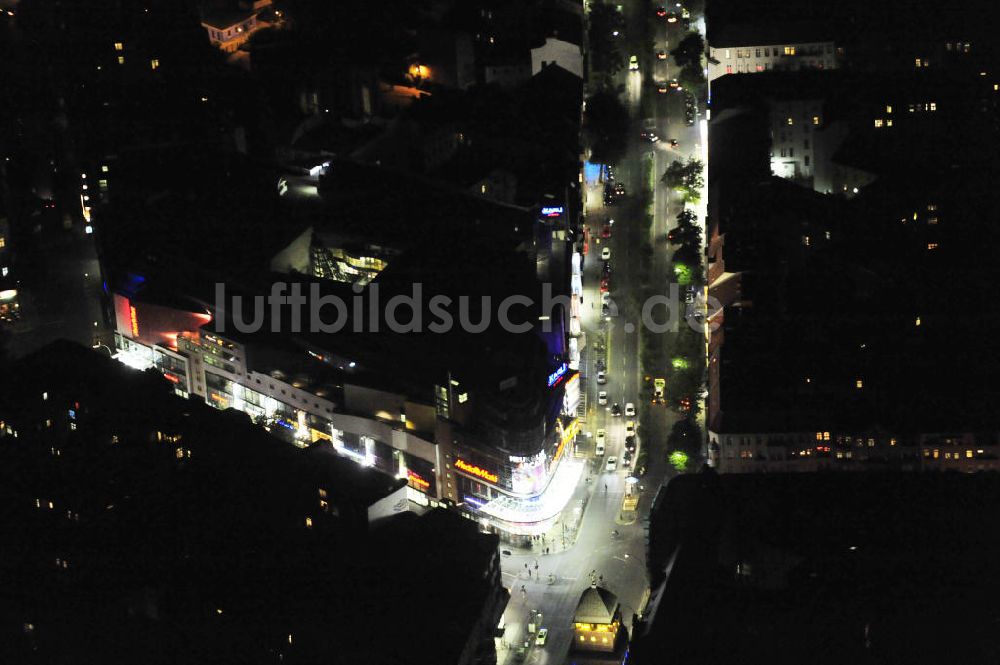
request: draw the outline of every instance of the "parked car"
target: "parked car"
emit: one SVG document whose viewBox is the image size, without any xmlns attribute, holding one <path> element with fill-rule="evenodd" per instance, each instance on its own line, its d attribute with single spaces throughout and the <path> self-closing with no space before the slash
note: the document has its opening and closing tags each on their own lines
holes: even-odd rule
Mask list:
<svg viewBox="0 0 1000 665">
<path fill-rule="evenodd" d="M 601 237 L 606 239 L 611 237 L 612 227 L 610 223 L 606 223 L 602 225 L 601 233 Z"/>
<path fill-rule="evenodd" d="M 631 420 L 627 421 L 625 426 L 626 428 L 626 436 L 634 436 L 636 431 L 635 422 Z"/>
<path fill-rule="evenodd" d="M 607 383 L 607 379 L 605 371 L 599 371 L 597 375 L 597 382 L 599 385 L 603 385 Z"/>
<path fill-rule="evenodd" d="M 546 642 L 548 633 L 548 628 L 540 628 L 537 633 L 535 642 L 536 646 L 544 646 Z"/>
<path fill-rule="evenodd" d="M 634 436 L 629 436 L 625 438 L 625 447 L 626 451 L 634 451 L 636 446 L 636 440 Z"/>
<path fill-rule="evenodd" d="M 626 450 L 622 457 L 622 466 L 627 467 L 631 465 L 633 455 L 632 451 Z"/>
<path fill-rule="evenodd" d="M 611 257 L 611 249 L 608 247 L 603 247 L 601 254 L 601 259 L 604 261 L 609 261 Z"/>
</svg>

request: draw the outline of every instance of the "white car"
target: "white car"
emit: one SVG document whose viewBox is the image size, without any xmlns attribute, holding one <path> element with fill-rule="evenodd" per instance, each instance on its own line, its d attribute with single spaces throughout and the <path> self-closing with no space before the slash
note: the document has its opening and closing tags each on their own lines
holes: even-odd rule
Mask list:
<svg viewBox="0 0 1000 665">
<path fill-rule="evenodd" d="M 602 429 L 599 429 L 596 434 L 596 438 L 595 455 L 599 457 L 604 455 L 605 451 L 606 437 L 606 430 Z"/>
<path fill-rule="evenodd" d="M 609 292 L 602 292 L 601 297 L 601 302 L 602 306 L 610 304 L 610 301 L 611 297 Z"/>
<path fill-rule="evenodd" d="M 611 472 L 615 471 L 617 467 L 617 458 L 613 456 L 608 458 L 605 467 L 606 471 Z"/>
<path fill-rule="evenodd" d="M 608 401 L 608 396 L 607 391 L 599 391 L 598 396 L 598 403 L 601 407 L 607 405 Z"/>
<path fill-rule="evenodd" d="M 607 379 L 605 371 L 599 371 L 597 374 L 597 382 L 599 385 L 603 385 L 607 383 Z"/>
<path fill-rule="evenodd" d="M 547 628 L 540 628 L 537 633 L 535 642 L 536 646 L 544 646 L 546 642 L 547 638 L 548 630 Z"/>
<path fill-rule="evenodd" d="M 629 71 L 639 71 L 639 65 L 637 55 L 631 55 L 629 61 Z"/>
<path fill-rule="evenodd" d="M 625 407 L 624 413 L 625 417 L 634 417 L 636 414 L 634 403 L 627 403 Z"/>
<path fill-rule="evenodd" d="M 603 247 L 601 254 L 601 259 L 604 261 L 608 261 L 611 257 L 611 249 L 608 247 Z"/>
<path fill-rule="evenodd" d="M 626 422 L 626 436 L 635 436 L 635 422 L 630 420 Z"/>
</svg>

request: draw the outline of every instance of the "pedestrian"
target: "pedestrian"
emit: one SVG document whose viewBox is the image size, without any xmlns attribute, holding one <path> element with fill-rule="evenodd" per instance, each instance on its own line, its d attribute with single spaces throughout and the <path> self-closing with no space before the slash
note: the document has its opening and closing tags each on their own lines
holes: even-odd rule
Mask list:
<svg viewBox="0 0 1000 665">
<path fill-rule="evenodd" d="M 604 487 L 604 492 L 607 493 L 607 484 L 605 484 Z"/>
</svg>

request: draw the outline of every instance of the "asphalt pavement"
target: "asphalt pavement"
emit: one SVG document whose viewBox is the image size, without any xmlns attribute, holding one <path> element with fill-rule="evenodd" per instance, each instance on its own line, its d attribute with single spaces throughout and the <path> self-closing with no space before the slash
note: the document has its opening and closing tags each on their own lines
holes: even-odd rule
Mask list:
<svg viewBox="0 0 1000 665">
<path fill-rule="evenodd" d="M 626 626 L 631 626 L 633 613 L 639 612 L 648 592 L 645 563 L 646 519 L 655 492 L 670 473 L 663 448 L 667 431 L 679 416 L 672 410 L 662 406 L 652 408 L 648 433 L 639 430 L 639 446 L 650 446 L 647 474 L 640 480 L 639 520 L 627 525 L 618 520 L 630 470 L 622 468 L 626 418 L 611 416 L 610 406 L 649 399 L 640 365 L 639 338 L 640 312 L 629 302 L 628 294 L 638 287 L 639 248 L 627 245 L 623 228 L 641 221 L 621 216 L 621 208 L 604 206 L 602 185 L 587 187 L 585 199 L 586 223 L 590 228 L 591 243 L 584 264 L 584 294 L 582 326 L 588 341 L 581 381 L 588 405 L 580 451 L 591 459 L 590 483 L 585 478 L 581 493 L 590 497 L 582 508 L 582 523 L 575 543 L 565 550 L 545 556 L 515 554 L 503 557 L 504 583 L 512 592 L 506 616 L 505 648 L 498 652 L 498 664 L 514 663 L 514 648 L 530 638 L 529 664 L 566 663 L 572 640 L 572 617 L 581 594 L 591 583 L 591 573 L 620 598 Z M 646 118 L 641 117 L 642 94 L 661 94 L 642 81 L 666 81 L 677 75 L 672 61 L 657 60 L 652 52 L 640 57 L 643 69 L 620 74 L 634 128 L 626 158 L 615 169 L 615 178 L 633 193 L 646 186 L 644 162 L 652 156 L 656 181 L 671 161 L 699 155 L 699 126 L 686 126 L 682 92 L 671 91 L 656 104 L 655 131 L 664 140 L 654 145 L 640 138 Z M 671 249 L 664 237 L 674 226 L 682 204 L 677 196 L 658 183 L 653 192 L 653 223 L 650 230 L 654 256 L 651 272 L 656 283 L 666 286 L 670 279 L 669 261 Z M 619 315 L 603 321 L 599 286 L 603 263 L 599 256 L 604 247 L 611 247 L 611 297 Z M 673 48 L 685 32 L 680 25 L 657 21 L 654 25 L 654 50 Z M 538 626 L 550 629 L 546 646 L 537 648 L 525 629 L 532 610 L 543 614 Z M 627 3 L 625 10 L 628 34 L 638 34 L 638 22 L 653 19 L 639 15 L 640 3 Z M 604 342 L 607 384 L 598 386 L 596 361 L 603 355 L 593 344 Z M 593 458 L 595 433 L 602 428 L 608 432 L 604 458 Z M 614 218 L 611 239 L 600 239 L 602 225 Z M 606 459 L 613 456 L 619 461 L 614 471 L 605 470 Z M 598 391 L 608 392 L 608 406 L 598 405 Z M 671 137 L 680 143 L 675 150 L 667 145 Z M 581 510 L 575 499 L 567 510 Z"/>
</svg>

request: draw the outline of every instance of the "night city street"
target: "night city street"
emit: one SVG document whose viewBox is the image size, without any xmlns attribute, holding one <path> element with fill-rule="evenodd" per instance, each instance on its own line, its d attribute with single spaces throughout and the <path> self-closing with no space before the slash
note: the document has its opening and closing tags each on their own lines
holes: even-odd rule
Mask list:
<svg viewBox="0 0 1000 665">
<path fill-rule="evenodd" d="M 1000 328 L 994 256 L 1000 255 L 1000 49 L 993 33 L 1000 9 L 986 0 L 956 3 L 684 0 L 0 0 L 0 664 L 103 665 L 623 665 L 746 664 L 995 665 L 1000 657 L 1000 358 L 982 333 Z"/>
</svg>

